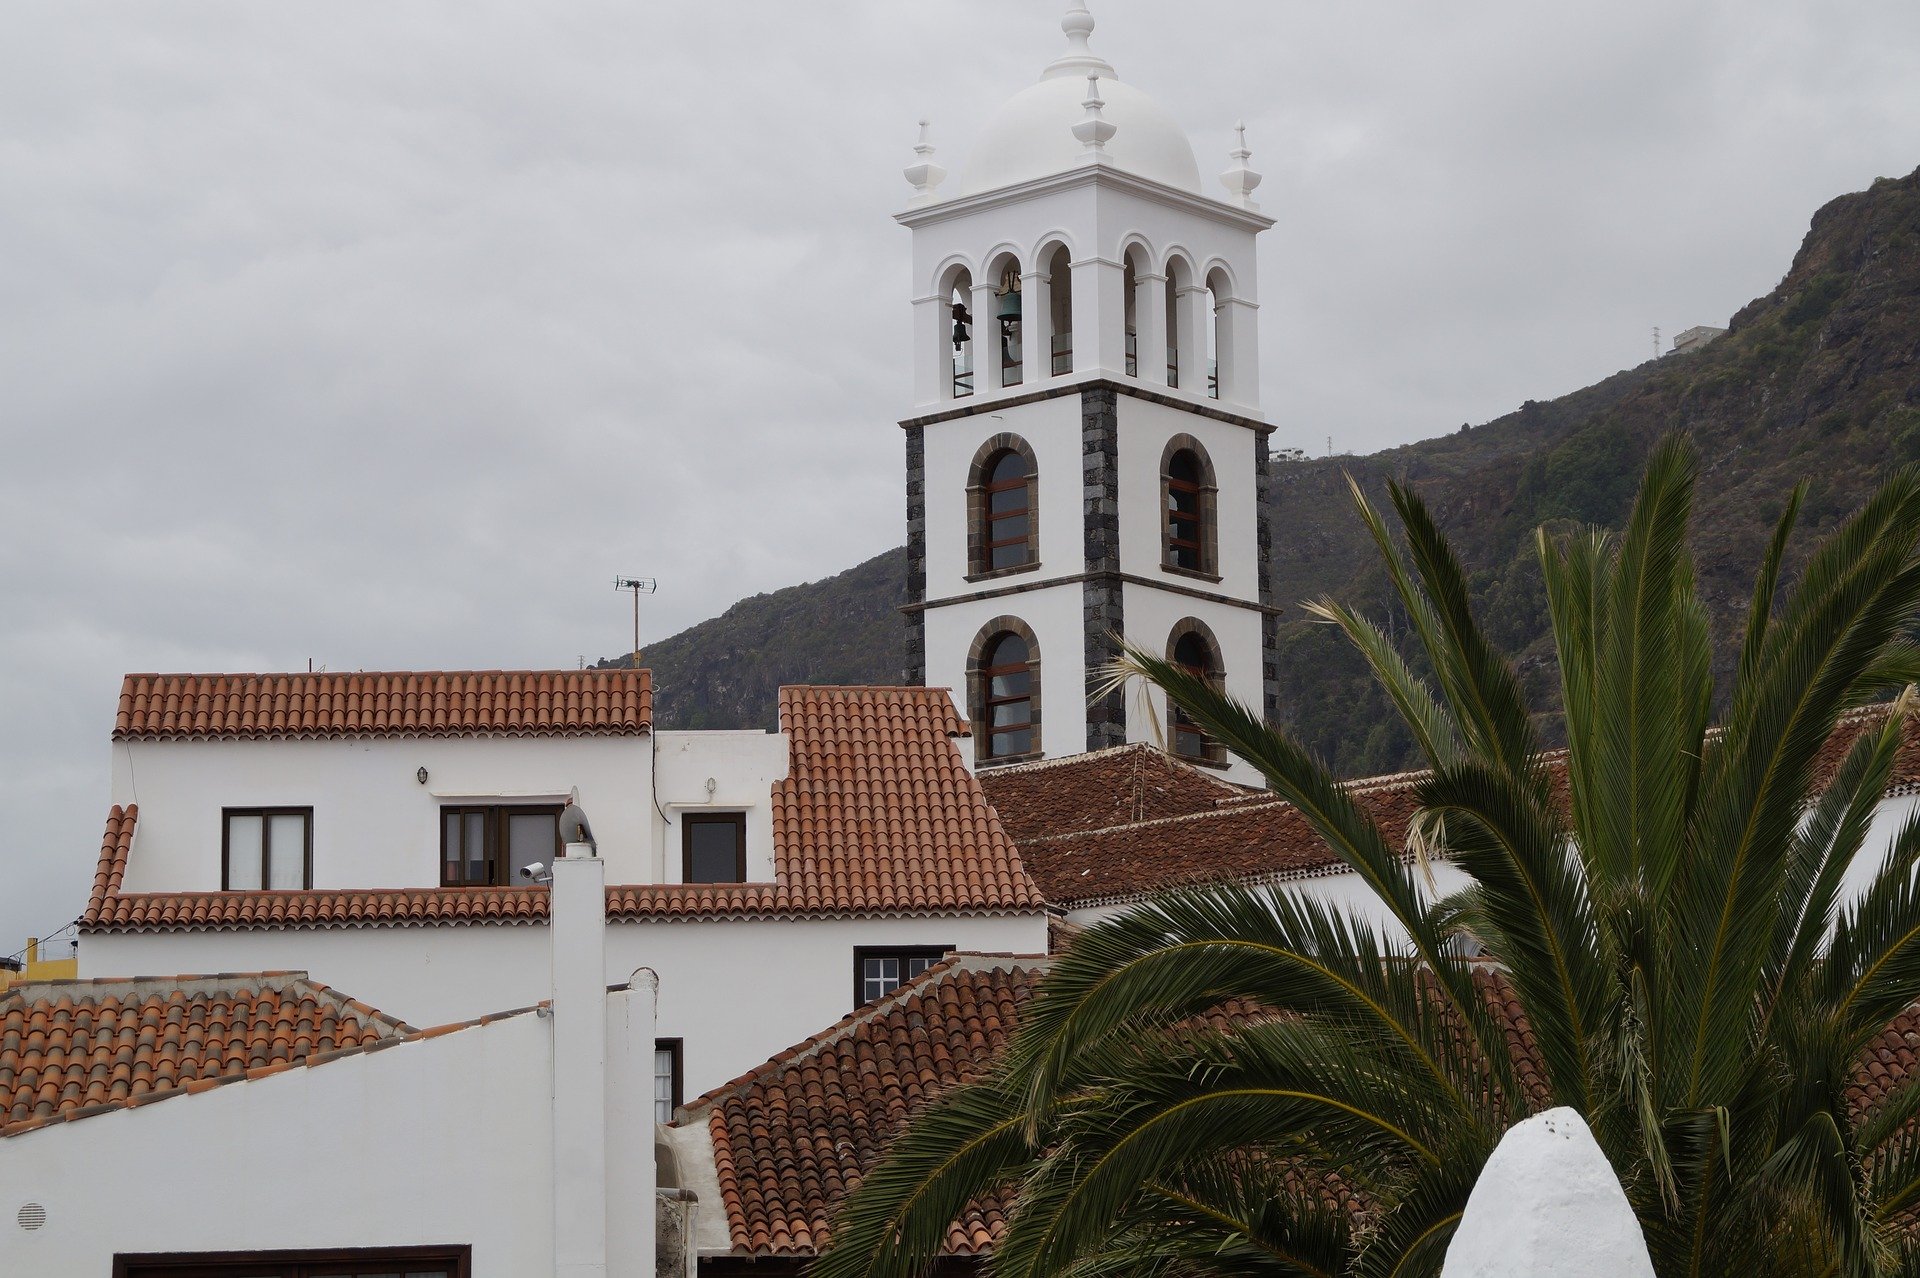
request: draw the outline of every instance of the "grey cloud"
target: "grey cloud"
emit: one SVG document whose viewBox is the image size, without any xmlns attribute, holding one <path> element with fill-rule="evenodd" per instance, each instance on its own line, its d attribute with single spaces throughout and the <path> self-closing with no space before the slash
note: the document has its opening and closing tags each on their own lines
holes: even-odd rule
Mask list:
<svg viewBox="0 0 1920 1278">
<path fill-rule="evenodd" d="M 0 641 L 0 953 L 82 906 L 104 808 L 112 701 L 123 670 L 558 665 L 623 649 L 627 621 L 614 573 L 658 575 L 646 629 L 657 636 L 715 613 L 740 596 L 836 571 L 901 540 L 899 416 L 907 393 L 906 233 L 893 225 L 916 119 L 931 116 L 942 162 L 958 173 L 972 129 L 1055 53 L 1057 6 L 1040 0 L 831 0 L 776 4 L 208 3 L 15 4 L 0 17 Z M 1283 444 L 1373 450 L 1580 386 L 1646 356 L 1649 328 L 1719 321 L 1778 278 L 1816 205 L 1920 162 L 1920 90 L 1906 68 L 1920 16 L 1906 1 L 1560 5 L 1096 0 L 1098 48 L 1191 128 L 1206 175 L 1224 168 L 1232 120 L 1246 117 L 1269 213 L 1262 277 L 1265 398 Z"/>
</svg>

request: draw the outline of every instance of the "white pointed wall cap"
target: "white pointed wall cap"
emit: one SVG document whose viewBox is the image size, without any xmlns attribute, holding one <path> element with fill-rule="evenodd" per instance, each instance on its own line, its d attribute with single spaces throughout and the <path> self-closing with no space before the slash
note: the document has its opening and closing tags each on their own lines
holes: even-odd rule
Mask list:
<svg viewBox="0 0 1920 1278">
<path fill-rule="evenodd" d="M 1579 1113 L 1563 1106 L 1536 1114 L 1508 1130 L 1489 1158 L 1471 1192 L 1443 1263 L 1442 1278 L 1655 1278 L 1641 1229 L 1614 1171 Z"/>
<path fill-rule="evenodd" d="M 1120 80 L 1112 66 L 1088 47 L 1095 21 L 1083 0 L 1076 0 L 1060 23 L 1069 43 L 1067 53 L 1047 66 L 1040 81 L 1010 98 L 986 124 L 969 157 L 958 186 L 958 195 L 980 193 L 1075 169 L 1086 149 L 1072 127 L 1083 120 L 1086 76 L 1100 77 L 1101 116 L 1115 131 L 1103 149 L 1105 164 L 1191 193 L 1200 194 L 1199 170 L 1192 146 L 1183 129 L 1157 101 Z"/>
</svg>

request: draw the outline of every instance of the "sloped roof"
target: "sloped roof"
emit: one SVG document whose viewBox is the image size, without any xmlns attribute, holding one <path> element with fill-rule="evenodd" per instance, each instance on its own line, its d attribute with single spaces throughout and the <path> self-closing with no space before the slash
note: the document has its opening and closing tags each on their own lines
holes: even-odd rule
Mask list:
<svg viewBox="0 0 1920 1278">
<path fill-rule="evenodd" d="M 740 885 L 609 885 L 608 916 L 615 921 L 807 914 L 1038 911 L 1045 903 L 951 738 L 966 732 L 945 691 L 917 688 L 808 687 L 783 688 L 780 713 L 790 748 L 789 774 L 772 788 L 775 881 Z M 105 931 L 186 928 L 250 928 L 541 922 L 547 917 L 548 892 L 542 887 L 131 893 L 121 891 L 138 815 L 137 805 L 110 810 L 83 929 Z"/>
<path fill-rule="evenodd" d="M 270 972 L 246 975 L 28 982 L 0 994 L 0 1137 L 162 1099 L 414 1036 L 414 1029 L 308 979 L 304 972 Z"/>
<path fill-rule="evenodd" d="M 1216 882 L 1269 882 L 1340 870 L 1344 867 L 1296 808 L 1268 793 L 1215 782 L 1225 792 L 1211 795 L 1204 784 L 1181 774 L 1198 772 L 1152 747 L 1139 745 L 985 773 L 981 782 L 997 805 L 1007 803 L 1001 819 L 1016 836 L 1023 862 L 1051 906 L 1066 908 L 1129 902 L 1161 891 Z M 1403 842 L 1424 771 L 1356 779 L 1345 784 L 1350 794 L 1380 821 L 1390 844 Z M 1814 785 L 1827 786 L 1858 736 L 1884 721 L 1887 705 L 1862 707 L 1842 717 L 1814 763 Z M 1907 717 L 1888 797 L 1920 793 L 1920 716 Z M 1543 756 L 1549 769 L 1563 772 L 1564 752 L 1551 750 Z M 1059 804 L 1048 803 L 1049 784 L 1060 792 Z"/>
<path fill-rule="evenodd" d="M 1137 743 L 1057 759 L 990 768 L 980 773 L 980 782 L 1010 836 L 1017 841 L 1213 810 L 1219 801 L 1251 792 L 1150 745 Z"/>
<path fill-rule="evenodd" d="M 807 1258 L 827 1246 L 832 1219 L 900 1130 L 949 1088 L 981 1077 L 993 1066 L 1050 963 L 1048 959 L 956 954 L 914 981 L 682 1108 L 682 1121 L 706 1123 L 735 1255 Z M 1876 1110 L 1920 1073 L 1920 1004 L 1899 1016 L 1858 1061 L 1845 1093 L 1856 1114 Z M 1539 1110 L 1552 1100 L 1532 1030 L 1508 981 L 1496 965 L 1477 966 L 1474 983 L 1501 1025 L 1530 1109 Z M 945 1251 L 952 1256 L 980 1255 L 1003 1237 L 1011 1198 L 999 1193 L 981 1201 L 950 1229 Z M 1234 1003 L 1198 1019 L 1211 1030 L 1226 1031 L 1261 1012 L 1254 1004 Z M 1363 1206 L 1348 1186 L 1321 1185 L 1330 1202 L 1358 1212 Z"/>
<path fill-rule="evenodd" d="M 1049 903 L 1063 908 L 1134 900 L 1160 891 L 1223 881 L 1268 881 L 1306 875 L 1342 866 L 1298 808 L 1269 795 L 1242 795 L 1223 797 L 1208 809 L 1172 816 L 1028 838 L 1019 844 L 1023 861 Z M 1402 840 L 1414 812 L 1418 774 L 1351 783 L 1349 791 L 1381 822 L 1390 841 Z"/>
<path fill-rule="evenodd" d="M 722 1203 L 736 1255 L 793 1257 L 813 1255 L 826 1244 L 831 1217 L 905 1123 L 949 1088 L 977 1078 L 993 1063 L 1047 964 L 1047 959 L 956 954 L 898 990 L 682 1108 L 687 1121 L 706 1121 L 713 1142 Z M 992 1196 L 977 1203 L 950 1230 L 946 1250 L 953 1255 L 978 1255 L 1004 1232 L 1006 1203 Z"/>
<path fill-rule="evenodd" d="M 640 734 L 652 730 L 652 692 L 648 670 L 620 670 L 243 674 L 131 674 L 124 677 L 113 736 L 115 740 L 318 738 L 365 736 L 430 737 L 481 735 L 527 736 Z"/>
</svg>

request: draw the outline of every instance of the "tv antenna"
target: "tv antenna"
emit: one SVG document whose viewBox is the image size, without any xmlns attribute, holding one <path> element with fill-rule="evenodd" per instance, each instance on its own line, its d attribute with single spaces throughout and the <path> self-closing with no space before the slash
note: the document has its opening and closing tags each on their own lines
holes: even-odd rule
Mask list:
<svg viewBox="0 0 1920 1278">
<path fill-rule="evenodd" d="M 615 585 L 616 590 L 625 590 L 631 592 L 633 601 L 633 643 L 631 653 L 632 668 L 639 669 L 641 660 L 639 609 L 640 595 L 651 595 L 657 591 L 658 585 L 656 578 L 616 578 Z"/>
<path fill-rule="evenodd" d="M 1657 360 L 1661 355 L 1661 334 L 1658 326 L 1654 326 L 1652 330 L 1652 337 L 1654 357 Z"/>
</svg>

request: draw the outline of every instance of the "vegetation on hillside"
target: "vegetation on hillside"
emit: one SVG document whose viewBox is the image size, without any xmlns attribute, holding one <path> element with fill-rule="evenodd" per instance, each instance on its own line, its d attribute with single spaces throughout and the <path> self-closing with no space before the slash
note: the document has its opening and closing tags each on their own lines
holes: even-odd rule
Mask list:
<svg viewBox="0 0 1920 1278">
<path fill-rule="evenodd" d="M 1649 446 L 1671 429 L 1691 433 L 1703 462 L 1692 538 L 1704 602 L 1724 635 L 1749 584 L 1739 579 L 1766 544 L 1770 520 L 1800 476 L 1811 479 L 1802 524 L 1813 533 L 1828 530 L 1856 506 L 1890 465 L 1920 456 L 1920 171 L 1832 201 L 1818 212 L 1789 272 L 1775 289 L 1734 315 L 1729 334 L 1697 352 L 1655 360 L 1553 401 L 1530 402 L 1494 422 L 1364 457 L 1317 459 L 1280 466 L 1273 489 L 1275 598 L 1288 605 L 1326 595 L 1380 614 L 1391 629 L 1406 625 L 1348 505 L 1347 473 L 1378 499 L 1389 479 L 1404 479 L 1432 507 L 1468 566 L 1473 597 L 1493 638 L 1513 652 L 1546 740 L 1559 740 L 1544 590 L 1528 541 L 1536 524 L 1618 523 Z M 780 682 L 899 682 L 905 553 L 895 550 L 836 577 L 744 601 L 725 615 L 652 646 L 645 657 L 658 677 L 662 721 L 679 727 L 771 724 Z M 1414 746 L 1350 649 L 1303 610 L 1289 608 L 1281 638 L 1282 724 L 1347 776 L 1392 771 L 1414 760 Z M 1714 656 L 1723 681 L 1733 654 L 1721 647 Z"/>
</svg>

